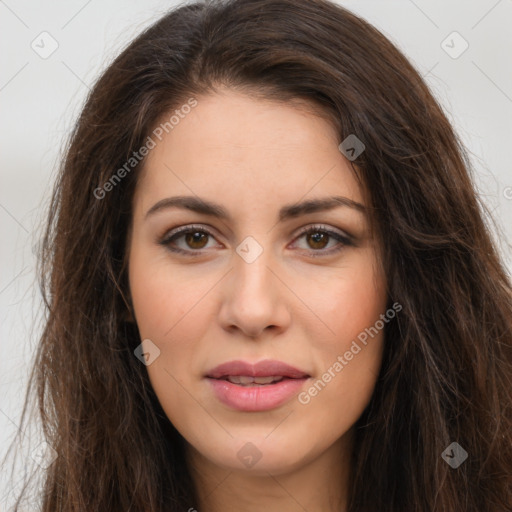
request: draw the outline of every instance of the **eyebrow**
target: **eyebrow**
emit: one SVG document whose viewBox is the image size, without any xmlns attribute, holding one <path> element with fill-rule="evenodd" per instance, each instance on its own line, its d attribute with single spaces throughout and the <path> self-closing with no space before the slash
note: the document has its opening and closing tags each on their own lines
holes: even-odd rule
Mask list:
<svg viewBox="0 0 512 512">
<path fill-rule="evenodd" d="M 302 215 L 323 211 L 331 210 L 340 207 L 348 207 L 365 214 L 367 210 L 365 206 L 351 199 L 341 196 L 333 196 L 324 198 L 308 200 L 293 204 L 286 205 L 281 208 L 278 215 L 279 222 L 299 217 Z M 231 220 L 231 216 L 225 208 L 219 204 L 199 198 L 195 196 L 176 196 L 162 199 L 152 206 L 147 212 L 145 216 L 146 219 L 150 216 L 165 209 L 174 208 L 184 209 L 211 216 L 227 221 Z"/>
</svg>

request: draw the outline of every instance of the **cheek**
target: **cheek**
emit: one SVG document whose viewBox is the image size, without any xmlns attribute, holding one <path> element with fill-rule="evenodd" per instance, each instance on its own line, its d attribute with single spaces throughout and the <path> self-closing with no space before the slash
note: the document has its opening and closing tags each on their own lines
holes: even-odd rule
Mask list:
<svg viewBox="0 0 512 512">
<path fill-rule="evenodd" d="M 206 296 L 213 283 L 209 280 L 187 271 L 179 271 L 169 265 L 164 256 L 153 257 L 143 248 L 135 247 L 131 254 L 129 273 L 130 289 L 136 321 L 139 331 L 141 340 L 149 339 L 158 347 L 159 353 L 158 358 L 146 368 L 158 397 L 172 397 L 179 398 L 182 394 L 178 383 L 195 376 L 194 362 L 201 354 L 198 348 L 198 343 L 204 336 L 204 331 L 212 323 L 208 320 L 212 315 L 208 309 L 209 303 Z"/>
<path fill-rule="evenodd" d="M 188 272 L 178 271 L 169 265 L 164 256 L 149 255 L 146 258 L 143 250 L 136 248 L 131 253 L 129 272 L 130 290 L 137 324 L 142 338 L 153 338 L 163 340 L 179 327 L 183 321 L 192 311 L 194 315 L 201 314 L 201 307 L 200 300 L 206 293 L 210 285 L 204 278 L 199 279 L 197 275 Z"/>
<path fill-rule="evenodd" d="M 194 283 L 190 277 L 185 278 L 178 272 L 170 270 L 163 260 L 154 260 L 149 265 L 142 265 L 143 254 L 134 250 L 130 262 L 130 288 L 137 325 L 140 333 L 141 340 L 149 339 L 158 347 L 159 353 L 158 357 L 146 367 L 151 385 L 168 418 L 180 431 L 185 432 L 190 437 L 189 442 L 197 440 L 188 432 L 196 420 L 205 421 L 205 412 L 192 397 L 196 393 L 190 385 L 192 364 L 198 354 L 197 340 L 201 338 L 205 322 L 201 323 L 197 319 L 206 315 L 204 308 L 205 301 L 199 299 L 205 294 L 204 283 Z"/>
<path fill-rule="evenodd" d="M 318 336 L 312 340 L 314 351 L 319 359 L 315 367 L 322 369 L 303 396 L 302 404 L 309 404 L 328 422 L 332 412 L 337 411 L 350 422 L 354 422 L 363 411 L 371 397 L 380 368 L 384 344 L 384 331 L 386 323 L 381 320 L 381 315 L 385 315 L 387 298 L 384 277 L 375 271 L 375 259 L 372 257 L 362 258 L 347 271 L 342 273 L 323 287 L 323 293 L 310 299 L 319 306 L 315 311 L 330 330 L 330 336 Z"/>
<path fill-rule="evenodd" d="M 358 259 L 339 271 L 329 279 L 325 279 L 322 285 L 313 286 L 306 283 L 308 301 L 314 305 L 314 311 L 316 315 L 328 328 L 328 336 L 320 336 L 312 338 L 313 343 L 317 342 L 327 352 L 348 350 L 352 341 L 360 334 L 375 323 L 385 311 L 387 300 L 385 280 L 381 272 L 377 271 L 375 257 L 369 252 L 365 254 L 358 253 Z"/>
</svg>

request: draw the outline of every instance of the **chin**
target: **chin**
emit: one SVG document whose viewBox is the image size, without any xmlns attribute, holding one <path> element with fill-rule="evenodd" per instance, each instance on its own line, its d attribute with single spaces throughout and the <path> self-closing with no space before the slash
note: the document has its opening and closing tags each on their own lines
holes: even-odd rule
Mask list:
<svg viewBox="0 0 512 512">
<path fill-rule="evenodd" d="M 285 436 L 286 443 L 281 435 L 274 438 L 266 431 L 260 435 L 253 435 L 235 436 L 218 443 L 213 446 L 202 446 L 200 452 L 202 456 L 207 458 L 215 465 L 231 471 L 240 471 L 257 476 L 263 476 L 285 474 L 297 470 L 310 459 L 314 459 L 316 455 L 307 450 L 304 442 L 291 436 Z M 297 446 L 301 446 L 301 451 L 297 451 Z"/>
</svg>

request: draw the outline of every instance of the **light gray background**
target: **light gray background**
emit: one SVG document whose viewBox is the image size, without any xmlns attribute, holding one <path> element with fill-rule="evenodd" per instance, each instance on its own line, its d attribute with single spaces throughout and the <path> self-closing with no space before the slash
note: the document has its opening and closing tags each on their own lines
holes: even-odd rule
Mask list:
<svg viewBox="0 0 512 512">
<path fill-rule="evenodd" d="M 1 320 L 0 393 L 0 457 L 4 455 L 8 443 L 16 433 L 28 371 L 39 329 L 39 296 L 34 273 L 35 261 L 32 249 L 41 231 L 41 224 L 64 138 L 71 128 L 90 87 L 99 74 L 127 43 L 146 26 L 178 3 L 173 1 L 95 0 L 55 0 L 51 2 L 36 2 L 32 0 L 0 0 L 0 39 L 2 46 L 2 65 L 0 71 L 0 140 L 2 157 L 0 199 L 0 218 L 2 238 L 0 249 L 0 316 Z M 338 2 L 366 18 L 402 49 L 426 79 L 470 151 L 477 172 L 476 181 L 483 198 L 495 217 L 501 234 L 497 235 L 508 269 L 512 269 L 512 257 L 508 245 L 512 239 L 512 175 L 509 156 L 512 140 L 512 70 L 510 54 L 512 47 L 512 0 L 394 0 L 354 0 Z M 31 47 L 32 42 L 49 49 L 50 40 L 40 41 L 44 30 L 60 45 L 51 56 L 43 60 Z M 452 46 L 451 53 L 461 48 L 462 40 L 450 35 L 455 30 L 470 46 L 459 58 L 452 58 L 442 47 Z M 7 491 L 0 482 L 0 510 L 7 499 Z"/>
</svg>

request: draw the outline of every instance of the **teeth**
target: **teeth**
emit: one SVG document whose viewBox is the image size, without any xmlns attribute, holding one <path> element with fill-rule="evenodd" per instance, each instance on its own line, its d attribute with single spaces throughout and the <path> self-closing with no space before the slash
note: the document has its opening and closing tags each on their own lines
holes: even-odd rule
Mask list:
<svg viewBox="0 0 512 512">
<path fill-rule="evenodd" d="M 280 376 L 256 377 L 248 376 L 228 376 L 227 380 L 232 383 L 241 385 L 246 386 L 253 384 L 262 385 L 268 384 L 282 380 L 284 377 Z"/>
</svg>

